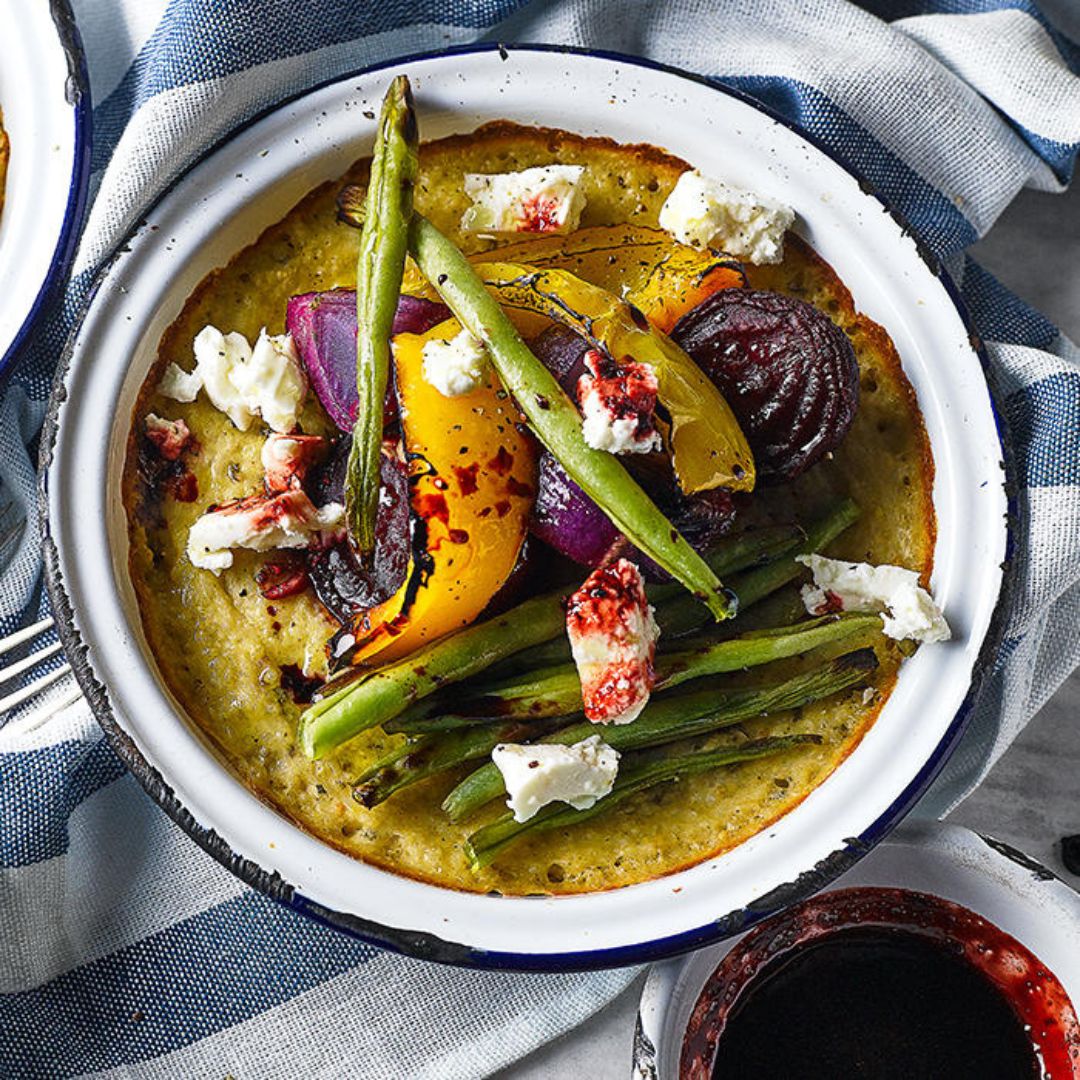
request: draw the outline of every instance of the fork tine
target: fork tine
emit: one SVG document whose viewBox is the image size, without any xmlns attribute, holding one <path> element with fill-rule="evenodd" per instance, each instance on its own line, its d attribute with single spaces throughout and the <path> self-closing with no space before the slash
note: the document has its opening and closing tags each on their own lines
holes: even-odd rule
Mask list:
<svg viewBox="0 0 1080 1080">
<path fill-rule="evenodd" d="M 60 651 L 62 647 L 61 642 L 55 642 L 42 649 L 4 668 L 0 668 L 0 686 L 13 678 L 32 668 L 37 664 Z"/>
<path fill-rule="evenodd" d="M 72 670 L 70 664 L 66 663 L 60 667 L 47 673 L 26 686 L 0 699 L 0 715 L 19 705 L 67 674 Z"/>
<path fill-rule="evenodd" d="M 59 697 L 42 705 L 38 708 L 27 713 L 0 729 L 5 737 L 15 735 L 28 733 L 36 729 L 67 707 L 72 704 L 82 696 L 81 688 L 76 684 Z"/>
<path fill-rule="evenodd" d="M 48 629 L 52 626 L 54 621 L 51 617 L 47 617 L 0 640 L 0 655 L 7 652 Z"/>
</svg>

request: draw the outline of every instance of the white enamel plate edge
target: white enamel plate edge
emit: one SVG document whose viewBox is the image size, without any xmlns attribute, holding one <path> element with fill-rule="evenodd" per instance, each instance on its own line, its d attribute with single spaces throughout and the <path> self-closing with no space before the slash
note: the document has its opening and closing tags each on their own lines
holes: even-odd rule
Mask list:
<svg viewBox="0 0 1080 1080">
<path fill-rule="evenodd" d="M 72 33 L 70 26 L 59 27 L 54 16 L 66 17 L 66 4 L 41 3 L 25 4 L 17 0 L 0 0 L 0 23 L 10 35 L 0 73 L 0 103 L 11 146 L 4 211 L 0 221 L 0 373 L 14 360 L 18 345 L 27 337 L 52 286 L 61 278 L 73 253 L 75 234 L 80 223 L 88 179 L 89 97 L 82 70 L 71 72 L 69 62 L 82 61 L 64 50 L 75 50 L 78 44 L 61 36 Z"/>
<path fill-rule="evenodd" d="M 390 874 L 349 858 L 308 836 L 255 798 L 221 766 L 160 684 L 144 643 L 126 568 L 126 531 L 118 491 L 132 403 L 165 328 L 203 275 L 249 242 L 315 184 L 336 176 L 370 148 L 373 126 L 363 112 L 377 107 L 389 71 L 385 68 L 339 81 L 273 111 L 207 157 L 168 193 L 106 275 L 75 341 L 47 484 L 47 527 L 58 550 L 55 586 L 66 592 L 95 677 L 107 687 L 108 705 L 119 726 L 198 825 L 215 831 L 233 851 L 281 878 L 318 905 L 398 931 L 421 932 L 477 951 L 476 962 L 508 963 L 494 954 L 535 958 L 548 966 L 581 966 L 597 953 L 616 949 L 621 963 L 654 952 L 657 943 L 696 931 L 797 877 L 855 837 L 874 831 L 928 763 L 937 759 L 966 693 L 998 596 L 1006 547 L 1005 502 L 997 429 L 982 371 L 954 303 L 893 217 L 841 167 L 787 128 L 739 99 L 676 74 L 607 57 L 513 48 L 506 59 L 488 50 L 403 61 L 389 68 L 411 75 L 427 140 L 501 117 L 664 146 L 706 171 L 786 201 L 799 211 L 799 227 L 853 290 L 858 306 L 889 329 L 919 395 L 936 459 L 935 503 L 940 527 L 933 586 L 957 633 L 953 643 L 921 650 L 908 664 L 879 721 L 847 762 L 794 812 L 735 850 L 678 874 L 634 887 L 571 898 L 495 898 L 444 890 Z"/>
</svg>

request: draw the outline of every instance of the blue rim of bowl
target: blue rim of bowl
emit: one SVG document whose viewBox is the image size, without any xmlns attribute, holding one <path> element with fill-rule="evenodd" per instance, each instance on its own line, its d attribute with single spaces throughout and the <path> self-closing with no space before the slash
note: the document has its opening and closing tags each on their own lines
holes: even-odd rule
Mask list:
<svg viewBox="0 0 1080 1080">
<path fill-rule="evenodd" d="M 969 335 L 970 344 L 982 367 L 1003 462 L 1003 486 L 1007 501 L 1005 561 L 995 610 L 973 667 L 969 691 L 931 756 L 891 805 L 858 836 L 845 839 L 843 846 L 791 881 L 702 926 L 667 937 L 607 949 L 539 954 L 491 951 L 441 939 L 437 935 L 391 927 L 322 905 L 252 860 L 237 854 L 219 834 L 196 821 L 175 795 L 159 771 L 148 763 L 114 716 L 106 689 L 96 676 L 74 622 L 73 609 L 63 584 L 58 551 L 50 533 L 47 479 L 68 370 L 80 326 L 102 280 L 138 230 L 134 228 L 99 271 L 82 312 L 71 333 L 56 377 L 41 441 L 39 472 L 39 513 L 47 587 L 61 640 L 86 698 L 117 753 L 150 796 L 200 846 L 243 881 L 301 914 L 376 946 L 419 959 L 470 968 L 544 972 L 584 971 L 640 964 L 679 955 L 740 933 L 785 907 L 823 889 L 865 855 L 902 820 L 940 772 L 968 726 L 979 689 L 989 675 L 1003 635 L 1005 600 L 1012 588 L 1017 507 L 1012 459 L 1005 436 L 1006 426 L 995 400 L 988 357 L 958 289 L 938 259 L 918 242 L 916 232 L 854 168 L 797 125 L 742 91 L 661 63 L 612 51 L 543 44 L 511 44 L 492 41 L 399 56 L 325 81 L 279 101 L 243 122 L 199 156 L 156 200 L 155 205 L 201 163 L 242 132 L 277 110 L 330 86 L 403 65 L 450 56 L 497 53 L 507 60 L 510 51 L 583 56 L 651 70 L 694 82 L 745 103 L 796 134 L 852 176 L 916 243 L 921 257 L 944 288 Z"/>
<path fill-rule="evenodd" d="M 69 0 L 50 0 L 51 13 L 67 66 L 65 97 L 73 109 L 75 135 L 72 174 L 62 227 L 45 276 L 32 305 L 6 351 L 0 360 L 0 383 L 11 372 L 31 332 L 54 298 L 60 285 L 66 281 L 73 262 L 88 201 L 92 136 L 92 107 L 89 78 L 83 45 Z"/>
</svg>

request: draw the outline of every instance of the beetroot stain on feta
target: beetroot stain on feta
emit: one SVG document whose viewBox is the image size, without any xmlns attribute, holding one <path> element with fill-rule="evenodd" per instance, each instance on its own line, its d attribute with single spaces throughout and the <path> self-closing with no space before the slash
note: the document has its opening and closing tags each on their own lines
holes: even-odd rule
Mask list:
<svg viewBox="0 0 1080 1080">
<path fill-rule="evenodd" d="M 577 390 L 583 417 L 582 433 L 586 443 L 593 448 L 615 454 L 652 452 L 661 448 L 661 440 L 655 425 L 655 411 L 658 388 L 657 378 L 651 366 L 626 358 L 620 364 L 597 350 L 590 350 L 584 357 L 586 372 L 579 378 Z"/>
<path fill-rule="evenodd" d="M 643 578 L 638 567 L 627 559 L 620 559 L 614 564 L 596 569 L 569 599 L 567 607 L 567 630 L 573 656 L 581 680 L 585 716 L 593 722 L 624 724 L 635 720 L 646 704 L 655 681 L 654 664 L 656 641 L 660 632 L 646 597 Z"/>
</svg>

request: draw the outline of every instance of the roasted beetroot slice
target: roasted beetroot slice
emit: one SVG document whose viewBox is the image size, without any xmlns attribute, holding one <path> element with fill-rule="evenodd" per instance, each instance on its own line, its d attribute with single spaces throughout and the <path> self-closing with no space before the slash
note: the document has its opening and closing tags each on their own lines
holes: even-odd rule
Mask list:
<svg viewBox="0 0 1080 1080">
<path fill-rule="evenodd" d="M 759 480 L 771 483 L 791 481 L 840 444 L 852 423 L 858 404 L 859 382 L 857 360 L 846 334 L 812 304 L 776 292 L 735 289 L 717 291 L 680 319 L 671 335 L 721 390 L 739 421 L 754 454 Z"/>
<path fill-rule="evenodd" d="M 716 545 L 731 529 L 736 517 L 736 509 L 734 497 L 728 489 L 718 488 L 677 499 L 674 506 L 668 511 L 669 517 L 690 544 L 700 551 L 706 552 Z"/>
<path fill-rule="evenodd" d="M 376 522 L 376 545 L 370 566 L 362 565 L 347 539 L 325 549 L 308 551 L 308 575 L 318 598 L 339 622 L 348 623 L 357 612 L 368 609 L 392 596 L 406 579 L 410 552 L 409 492 L 407 466 L 397 458 L 383 453 L 381 461 L 382 492 Z M 345 435 L 338 442 L 330 459 L 313 477 L 310 494 L 317 505 L 343 501 L 345 470 L 351 438 Z"/>
</svg>

